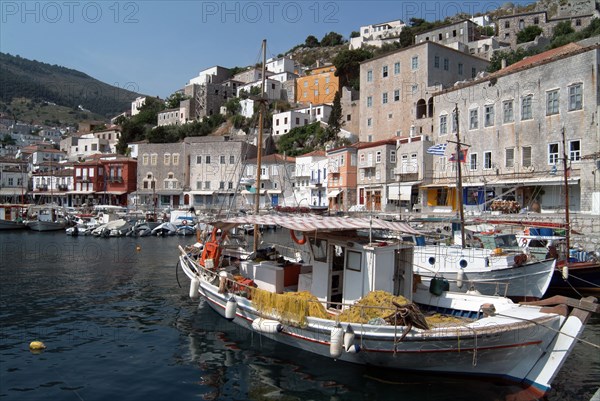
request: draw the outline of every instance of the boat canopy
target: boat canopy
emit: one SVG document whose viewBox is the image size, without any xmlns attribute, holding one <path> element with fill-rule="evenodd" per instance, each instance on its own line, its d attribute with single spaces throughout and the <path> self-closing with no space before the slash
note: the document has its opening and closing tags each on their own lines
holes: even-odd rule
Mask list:
<svg viewBox="0 0 600 401">
<path fill-rule="evenodd" d="M 209 222 L 215 227 L 228 230 L 236 226 L 247 224 L 258 225 L 277 225 L 292 230 L 302 232 L 325 231 L 341 231 L 348 230 L 369 229 L 388 230 L 410 234 L 421 235 L 422 233 L 414 229 L 408 224 L 401 222 L 393 222 L 379 219 L 335 217 L 309 216 L 293 216 L 266 215 L 262 216 L 251 216 L 235 217 Z"/>
</svg>

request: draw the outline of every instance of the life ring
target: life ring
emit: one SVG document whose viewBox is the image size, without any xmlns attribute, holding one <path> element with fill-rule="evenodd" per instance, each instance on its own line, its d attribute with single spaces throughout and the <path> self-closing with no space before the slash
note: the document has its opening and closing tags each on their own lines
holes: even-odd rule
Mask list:
<svg viewBox="0 0 600 401">
<path fill-rule="evenodd" d="M 293 241 L 298 244 L 301 245 L 305 244 L 307 240 L 305 234 L 304 236 L 304 232 L 302 235 L 302 239 L 298 239 L 295 234 L 294 230 L 290 230 L 290 234 Z"/>
<path fill-rule="evenodd" d="M 187 220 L 183 220 L 182 222 L 183 226 L 187 226 L 188 225 L 188 221 Z"/>
<path fill-rule="evenodd" d="M 527 238 L 522 238 L 521 241 L 521 246 L 524 247 L 527 245 Z"/>
</svg>

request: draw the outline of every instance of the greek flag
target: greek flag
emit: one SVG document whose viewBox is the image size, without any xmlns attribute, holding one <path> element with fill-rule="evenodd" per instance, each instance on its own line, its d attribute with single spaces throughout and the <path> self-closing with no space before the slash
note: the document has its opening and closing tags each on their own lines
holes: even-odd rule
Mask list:
<svg viewBox="0 0 600 401">
<path fill-rule="evenodd" d="M 431 154 L 439 156 L 444 156 L 447 145 L 448 144 L 444 143 L 442 144 L 438 144 L 428 148 L 426 151 L 429 154 Z"/>
</svg>

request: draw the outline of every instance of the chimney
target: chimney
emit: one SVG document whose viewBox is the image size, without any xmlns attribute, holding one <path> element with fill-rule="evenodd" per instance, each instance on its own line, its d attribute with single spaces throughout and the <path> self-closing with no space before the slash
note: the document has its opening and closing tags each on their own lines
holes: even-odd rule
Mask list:
<svg viewBox="0 0 600 401">
<path fill-rule="evenodd" d="M 505 58 L 502 58 L 501 61 L 501 69 L 507 68 L 505 67 L 507 66 L 506 63 L 507 63 Z"/>
</svg>

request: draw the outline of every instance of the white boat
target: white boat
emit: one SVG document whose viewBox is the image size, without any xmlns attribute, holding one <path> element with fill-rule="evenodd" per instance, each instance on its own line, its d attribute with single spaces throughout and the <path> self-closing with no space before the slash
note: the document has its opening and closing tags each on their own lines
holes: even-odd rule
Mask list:
<svg viewBox="0 0 600 401">
<path fill-rule="evenodd" d="M 555 259 L 538 260 L 521 251 L 511 251 L 500 248 L 491 249 L 477 248 L 463 248 L 459 246 L 433 245 L 415 246 L 414 257 L 415 273 L 420 274 L 424 282 L 429 283 L 432 278 L 438 276 L 444 277 L 447 281 L 451 291 L 459 291 L 475 290 L 482 294 L 507 296 L 513 298 L 542 298 L 549 286 L 556 263 Z"/>
<path fill-rule="evenodd" d="M 177 233 L 177 228 L 173 223 L 169 222 L 164 222 L 155 227 L 151 232 L 151 235 L 156 236 L 167 236 L 176 235 Z"/>
<path fill-rule="evenodd" d="M 219 237 L 215 235 L 202 249 L 180 247 L 179 264 L 190 280 L 190 297 L 203 297 L 207 304 L 222 316 L 243 328 L 295 348 L 342 361 L 394 369 L 433 373 L 473 375 L 513 380 L 520 383 L 536 396 L 545 394 L 582 333 L 589 316 L 599 308 L 594 297 L 575 301 L 567 298 L 548 300 L 547 304 L 562 303 L 554 307 L 515 304 L 509 298 L 442 291 L 413 280 L 413 244 L 387 238 L 379 241 L 370 230 L 366 235 L 356 230 L 381 229 L 415 234 L 414 230 L 404 223 L 352 218 L 269 215 L 241 217 L 210 222 L 224 231 L 241 224 L 277 224 L 294 232 L 302 232 L 304 236 L 293 235 L 294 242 L 311 254 L 311 263 L 290 263 L 279 261 L 242 261 L 233 265 L 223 263 Z M 405 297 L 403 302 L 380 304 L 379 308 L 358 305 L 365 299 L 376 299 L 382 294 Z M 445 314 L 436 323 L 423 318 L 422 313 Z M 384 313 L 384 317 L 368 318 L 374 312 Z"/>
<path fill-rule="evenodd" d="M 27 214 L 32 217 L 26 221 L 27 228 L 36 231 L 56 231 L 65 229 L 67 222 L 62 207 L 55 205 L 43 205 L 39 206 L 32 206 Z"/>
</svg>

